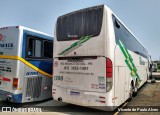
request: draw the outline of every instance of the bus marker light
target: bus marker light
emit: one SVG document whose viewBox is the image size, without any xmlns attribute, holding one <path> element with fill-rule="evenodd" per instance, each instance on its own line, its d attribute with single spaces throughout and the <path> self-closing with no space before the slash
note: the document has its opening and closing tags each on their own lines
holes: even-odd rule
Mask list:
<svg viewBox="0 0 160 115">
<path fill-rule="evenodd" d="M 22 90 L 22 88 L 18 88 L 18 90 Z"/>
<path fill-rule="evenodd" d="M 105 97 L 99 96 L 99 98 L 101 98 L 105 99 Z"/>
<path fill-rule="evenodd" d="M 102 103 L 107 103 L 104 101 L 99 101 Z"/>
</svg>

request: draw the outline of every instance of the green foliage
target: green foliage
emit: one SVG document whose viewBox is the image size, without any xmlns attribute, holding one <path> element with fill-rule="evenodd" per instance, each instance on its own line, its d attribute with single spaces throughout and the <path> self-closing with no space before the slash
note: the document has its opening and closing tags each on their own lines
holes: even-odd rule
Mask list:
<svg viewBox="0 0 160 115">
<path fill-rule="evenodd" d="M 160 70 L 160 64 L 157 65 L 159 70 Z"/>
</svg>

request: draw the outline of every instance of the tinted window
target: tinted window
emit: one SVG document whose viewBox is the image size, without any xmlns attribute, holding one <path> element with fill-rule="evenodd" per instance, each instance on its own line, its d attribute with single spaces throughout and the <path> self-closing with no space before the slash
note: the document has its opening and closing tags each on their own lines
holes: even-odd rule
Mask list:
<svg viewBox="0 0 160 115">
<path fill-rule="evenodd" d="M 58 41 L 62 41 L 69 40 L 78 39 L 84 36 L 90 35 L 91 36 L 96 36 L 100 34 L 102 24 L 103 12 L 103 6 L 97 6 L 99 7 L 95 7 L 87 9 L 86 9 L 72 13 L 59 17 L 57 21 L 57 30 L 56 28 L 57 35 L 57 39 Z"/>
<path fill-rule="evenodd" d="M 41 48 L 42 46 L 41 41 L 31 37 L 29 37 L 28 40 L 28 44 L 27 53 L 27 57 L 30 58 L 36 58 L 34 57 L 38 58 L 41 58 L 42 56 L 41 51 L 42 49 Z"/>
<path fill-rule="evenodd" d="M 27 39 L 26 55 L 26 58 L 30 58 L 34 59 L 32 58 L 36 59 L 37 57 L 37 59 L 52 58 L 53 56 L 52 57 L 53 53 L 53 41 L 46 40 L 42 38 L 32 37 L 34 36 L 28 36 Z"/>
<path fill-rule="evenodd" d="M 122 41 L 122 42 L 126 48 L 133 52 L 146 58 L 148 58 L 148 53 L 147 51 L 139 42 L 124 26 L 114 17 L 116 16 L 113 16 L 114 27 L 115 31 L 116 42 L 118 43 L 119 40 Z"/>
<path fill-rule="evenodd" d="M 34 55 L 34 39 L 29 38 L 28 43 L 28 49 L 27 53 L 28 57 L 33 57 Z"/>
<path fill-rule="evenodd" d="M 47 58 L 52 58 L 53 56 L 53 42 L 45 41 L 44 42 L 44 57 Z"/>
<path fill-rule="evenodd" d="M 28 37 L 28 43 L 27 47 L 28 45 L 27 52 L 27 57 L 32 58 L 37 57 L 35 58 L 39 58 L 42 57 L 41 53 L 42 47 L 41 49 L 42 45 L 42 41 L 34 38 L 35 37 Z"/>
</svg>

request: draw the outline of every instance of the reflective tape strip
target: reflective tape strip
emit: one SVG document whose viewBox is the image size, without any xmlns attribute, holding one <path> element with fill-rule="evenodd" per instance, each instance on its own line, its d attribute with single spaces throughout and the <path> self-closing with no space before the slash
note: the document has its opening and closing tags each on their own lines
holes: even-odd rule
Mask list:
<svg viewBox="0 0 160 115">
<path fill-rule="evenodd" d="M 24 59 L 18 56 L 12 56 L 0 55 L 0 58 L 6 59 L 19 60 L 28 66 L 42 74 L 47 76 L 48 77 L 52 77 L 52 75 L 47 73 L 40 69 L 35 66 Z"/>
</svg>

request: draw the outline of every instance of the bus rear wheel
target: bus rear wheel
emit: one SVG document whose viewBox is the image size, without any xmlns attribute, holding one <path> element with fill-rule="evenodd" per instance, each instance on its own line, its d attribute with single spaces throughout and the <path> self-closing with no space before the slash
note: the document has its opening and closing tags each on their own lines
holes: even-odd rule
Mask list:
<svg viewBox="0 0 160 115">
<path fill-rule="evenodd" d="M 135 86 L 134 89 L 133 93 L 133 97 L 135 97 L 137 95 L 138 91 L 138 86 Z"/>
<path fill-rule="evenodd" d="M 134 87 L 133 96 L 134 98 L 136 96 L 138 92 L 138 87 L 139 89 L 138 85 L 139 87 L 138 82 L 138 80 L 136 78 L 136 83 Z"/>
<path fill-rule="evenodd" d="M 130 102 L 133 96 L 134 90 L 134 88 L 132 82 L 130 85 L 129 96 L 128 102 L 129 100 Z"/>
</svg>

